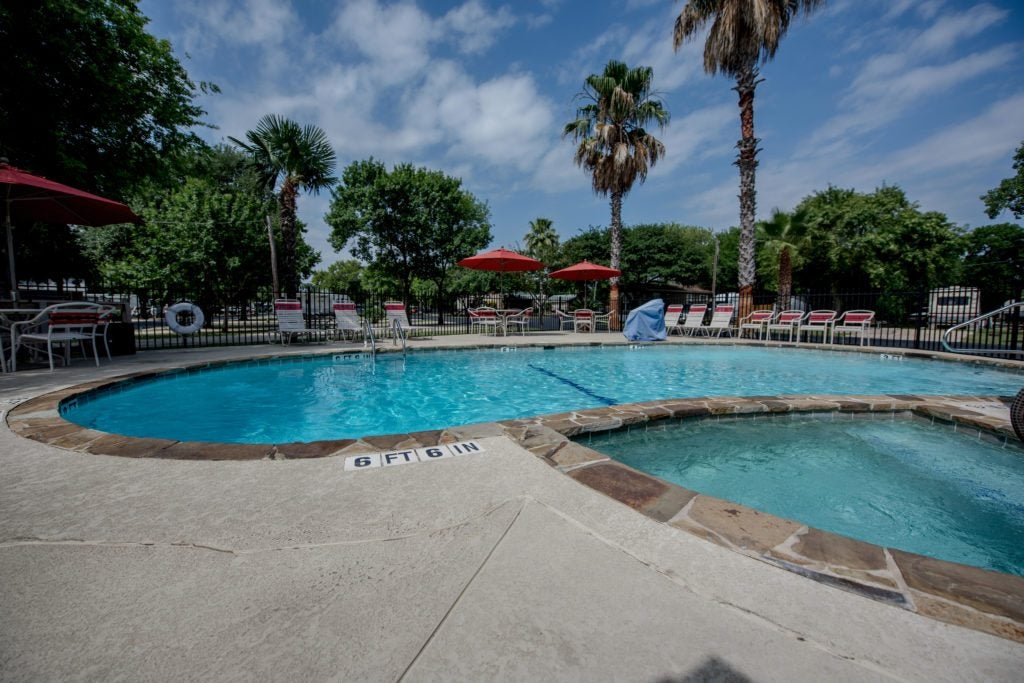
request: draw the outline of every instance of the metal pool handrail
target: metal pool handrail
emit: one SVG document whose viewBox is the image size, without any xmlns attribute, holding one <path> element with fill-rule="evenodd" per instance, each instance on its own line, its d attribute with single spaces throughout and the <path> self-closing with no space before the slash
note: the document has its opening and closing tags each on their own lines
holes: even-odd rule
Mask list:
<svg viewBox="0 0 1024 683">
<path fill-rule="evenodd" d="M 393 344 L 397 343 L 398 339 L 401 339 L 403 353 L 403 357 L 405 357 L 407 353 L 405 332 L 401 324 L 397 318 L 392 318 L 392 326 L 394 335 L 393 340 Z"/>
<path fill-rule="evenodd" d="M 371 348 L 371 357 L 375 359 L 376 348 L 372 325 L 368 318 L 363 318 L 364 346 L 365 347 L 366 340 L 368 340 Z"/>
<path fill-rule="evenodd" d="M 948 341 L 950 334 L 955 331 L 995 317 L 1013 309 L 1024 310 L 1024 302 L 1013 302 L 998 309 L 950 327 L 943 334 L 941 338 L 941 344 L 946 351 L 953 353 L 988 354 L 1007 354 L 1020 355 L 1024 354 L 1024 350 L 1007 348 L 999 349 L 958 349 L 951 346 Z"/>
</svg>

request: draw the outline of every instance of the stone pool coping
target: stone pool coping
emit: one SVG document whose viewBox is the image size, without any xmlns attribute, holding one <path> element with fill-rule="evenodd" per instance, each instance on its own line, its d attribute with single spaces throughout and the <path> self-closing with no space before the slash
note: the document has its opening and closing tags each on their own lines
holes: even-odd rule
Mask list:
<svg viewBox="0 0 1024 683">
<path fill-rule="evenodd" d="M 13 433 L 48 445 L 89 454 L 203 460 L 287 459 L 359 454 L 424 447 L 490 436 L 508 437 L 567 476 L 650 517 L 740 553 L 801 575 L 943 621 L 1024 643 L 1024 578 L 931 558 L 861 542 L 672 485 L 621 464 L 573 439 L 624 428 L 665 428 L 672 420 L 750 417 L 776 419 L 798 414 L 895 418 L 911 415 L 962 430 L 994 443 L 1019 446 L 1008 420 L 1008 398 L 977 396 L 919 396 L 913 395 L 829 396 L 817 395 L 670 399 L 405 434 L 292 444 L 220 444 L 132 438 L 87 429 L 64 420 L 59 413 L 60 402 L 130 379 L 145 380 L 168 370 L 155 370 L 82 384 L 24 401 L 10 410 L 6 418 Z M 195 365 L 195 372 L 234 361 Z"/>
</svg>

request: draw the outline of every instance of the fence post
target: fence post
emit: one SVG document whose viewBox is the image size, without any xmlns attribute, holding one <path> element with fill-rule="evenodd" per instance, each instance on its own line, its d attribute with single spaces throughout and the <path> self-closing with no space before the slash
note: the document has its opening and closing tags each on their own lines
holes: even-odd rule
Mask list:
<svg viewBox="0 0 1024 683">
<path fill-rule="evenodd" d="M 913 348 L 917 349 L 921 349 L 921 332 L 924 313 L 921 312 L 925 310 L 925 298 L 926 294 L 924 292 L 919 290 L 915 308 L 914 318 L 916 324 Z"/>
</svg>

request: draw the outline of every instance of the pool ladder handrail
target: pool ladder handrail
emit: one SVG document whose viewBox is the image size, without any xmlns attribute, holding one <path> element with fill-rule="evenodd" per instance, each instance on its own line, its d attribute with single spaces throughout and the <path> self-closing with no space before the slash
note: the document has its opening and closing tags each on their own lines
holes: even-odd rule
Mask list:
<svg viewBox="0 0 1024 683">
<path fill-rule="evenodd" d="M 995 310 L 976 317 L 948 328 L 942 335 L 940 342 L 943 348 L 950 353 L 973 354 L 1007 354 L 1020 355 L 1024 354 L 1024 349 L 958 349 L 951 346 L 948 341 L 950 334 L 956 330 L 993 318 L 1013 309 L 1024 311 L 1024 301 L 1016 301 Z"/>
<path fill-rule="evenodd" d="M 406 341 L 406 336 L 405 331 L 401 324 L 397 318 L 392 318 L 393 345 L 397 343 L 400 338 L 402 344 L 403 358 L 405 358 L 407 354 Z"/>
<path fill-rule="evenodd" d="M 376 347 L 372 324 L 368 317 L 363 319 L 364 349 L 368 341 L 371 351 L 371 358 L 375 360 Z"/>
</svg>

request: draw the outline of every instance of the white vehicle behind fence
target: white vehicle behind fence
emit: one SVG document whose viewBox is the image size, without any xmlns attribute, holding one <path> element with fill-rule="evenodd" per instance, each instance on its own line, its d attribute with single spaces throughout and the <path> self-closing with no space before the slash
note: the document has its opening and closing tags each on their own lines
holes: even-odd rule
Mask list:
<svg viewBox="0 0 1024 683">
<path fill-rule="evenodd" d="M 940 327 L 946 327 L 958 324 L 976 317 L 980 314 L 980 292 L 977 287 L 949 286 L 930 290 L 929 295 L 927 317 L 929 325 Z"/>
</svg>

